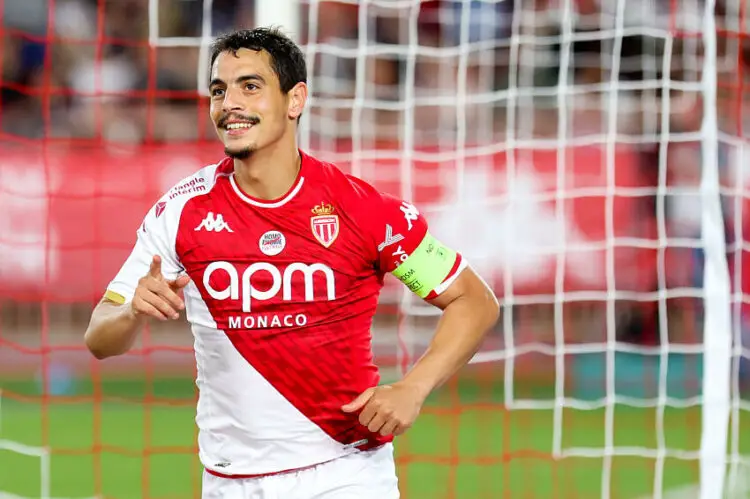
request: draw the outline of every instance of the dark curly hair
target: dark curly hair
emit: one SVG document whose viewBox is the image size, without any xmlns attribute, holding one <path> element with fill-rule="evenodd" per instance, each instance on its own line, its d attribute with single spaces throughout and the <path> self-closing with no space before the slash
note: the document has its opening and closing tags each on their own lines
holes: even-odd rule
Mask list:
<svg viewBox="0 0 750 499">
<path fill-rule="evenodd" d="M 286 93 L 294 87 L 299 82 L 307 83 L 307 70 L 305 58 L 299 47 L 287 36 L 277 28 L 269 27 L 259 27 L 252 29 L 237 30 L 217 37 L 210 47 L 210 55 L 209 74 L 217 57 L 223 52 L 230 52 L 234 54 L 242 48 L 257 51 L 266 51 L 271 59 L 271 66 L 279 80 L 281 92 Z"/>
</svg>

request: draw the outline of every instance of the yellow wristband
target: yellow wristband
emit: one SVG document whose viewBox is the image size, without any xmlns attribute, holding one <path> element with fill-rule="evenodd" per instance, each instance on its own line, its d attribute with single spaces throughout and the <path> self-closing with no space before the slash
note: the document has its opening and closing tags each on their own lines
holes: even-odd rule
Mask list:
<svg viewBox="0 0 750 499">
<path fill-rule="evenodd" d="M 104 296 L 107 299 L 111 301 L 121 305 L 125 303 L 125 297 L 117 293 L 110 290 L 107 290 Z"/>
</svg>

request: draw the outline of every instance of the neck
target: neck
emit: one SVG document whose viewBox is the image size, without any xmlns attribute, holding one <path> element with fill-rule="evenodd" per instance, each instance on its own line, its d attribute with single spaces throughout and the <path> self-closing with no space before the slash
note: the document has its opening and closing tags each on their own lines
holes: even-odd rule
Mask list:
<svg viewBox="0 0 750 499">
<path fill-rule="evenodd" d="M 270 146 L 254 152 L 251 156 L 245 159 L 234 159 L 234 173 L 237 184 L 247 194 L 258 199 L 271 200 L 280 198 L 290 190 L 297 178 L 301 163 L 301 158 L 298 151 L 295 138 L 293 136 L 291 141 L 283 139 Z"/>
</svg>

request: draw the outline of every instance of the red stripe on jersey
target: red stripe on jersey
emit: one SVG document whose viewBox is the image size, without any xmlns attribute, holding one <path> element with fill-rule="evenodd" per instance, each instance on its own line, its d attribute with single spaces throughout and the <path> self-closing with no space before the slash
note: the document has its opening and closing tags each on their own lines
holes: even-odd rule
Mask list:
<svg viewBox="0 0 750 499">
<path fill-rule="evenodd" d="M 379 376 L 375 367 L 368 369 L 363 367 L 372 364 L 371 353 L 364 349 L 358 350 L 355 346 L 370 344 L 367 339 L 342 338 L 333 328 L 342 327 L 348 328 L 352 337 L 368 334 L 368 327 L 361 328 L 355 319 L 344 325 L 334 325 L 266 334 L 262 331 L 237 331 L 225 330 L 228 337 L 240 354 L 283 396 L 288 400 L 303 414 L 335 440 L 346 445 L 367 439 L 367 443 L 357 448 L 362 450 L 376 447 L 392 440 L 392 437 L 384 437 L 372 433 L 359 423 L 357 414 L 344 413 L 340 407 L 352 400 L 368 387 L 377 385 Z M 304 351 L 312 352 L 305 356 Z"/>
</svg>

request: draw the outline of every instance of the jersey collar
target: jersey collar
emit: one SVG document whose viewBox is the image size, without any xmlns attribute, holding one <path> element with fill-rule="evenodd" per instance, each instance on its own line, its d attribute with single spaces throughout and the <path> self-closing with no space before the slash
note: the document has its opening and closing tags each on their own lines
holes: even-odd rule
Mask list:
<svg viewBox="0 0 750 499">
<path fill-rule="evenodd" d="M 236 182 L 233 172 L 233 161 L 229 157 L 227 162 L 228 164 L 225 169 L 225 173 L 229 178 L 229 182 L 232 188 L 238 197 L 245 202 L 255 207 L 268 208 L 278 208 L 283 206 L 294 198 L 300 191 L 305 181 L 305 175 L 309 158 L 300 150 L 298 150 L 301 158 L 301 165 L 296 180 L 290 188 L 285 194 L 278 198 L 270 200 L 261 199 L 251 196 L 243 191 Z"/>
</svg>

